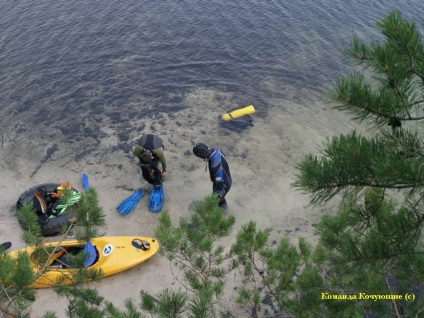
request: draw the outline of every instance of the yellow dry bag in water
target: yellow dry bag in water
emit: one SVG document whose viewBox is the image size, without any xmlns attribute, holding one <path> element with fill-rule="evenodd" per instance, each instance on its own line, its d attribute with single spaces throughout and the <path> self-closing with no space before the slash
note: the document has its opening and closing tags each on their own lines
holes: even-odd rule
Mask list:
<svg viewBox="0 0 424 318">
<path fill-rule="evenodd" d="M 231 119 L 235 119 L 241 117 L 245 115 L 250 115 L 255 113 L 255 110 L 252 104 L 243 108 L 235 110 L 229 113 L 223 114 L 222 116 L 222 120 L 226 121 L 230 121 Z"/>
</svg>

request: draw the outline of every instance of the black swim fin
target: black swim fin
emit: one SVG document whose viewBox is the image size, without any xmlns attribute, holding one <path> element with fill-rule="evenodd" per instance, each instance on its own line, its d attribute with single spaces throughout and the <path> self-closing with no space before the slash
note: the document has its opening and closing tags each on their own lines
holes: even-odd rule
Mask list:
<svg viewBox="0 0 424 318">
<path fill-rule="evenodd" d="M 12 243 L 7 241 L 8 242 L 5 242 L 1 244 L 0 245 L 0 251 L 2 250 L 6 251 L 7 250 L 11 247 Z"/>
</svg>

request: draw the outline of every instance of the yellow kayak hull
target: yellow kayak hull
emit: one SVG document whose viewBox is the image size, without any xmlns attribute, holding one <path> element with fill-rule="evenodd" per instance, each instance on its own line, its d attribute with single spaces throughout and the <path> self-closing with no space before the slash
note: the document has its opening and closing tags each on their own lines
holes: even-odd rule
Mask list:
<svg viewBox="0 0 424 318">
<path fill-rule="evenodd" d="M 156 239 L 149 237 L 127 236 L 113 236 L 107 237 L 94 238 L 90 241 L 92 246 L 94 246 L 93 255 L 94 263 L 85 267 L 92 269 L 101 269 L 104 277 L 113 275 L 134 267 L 144 262 L 156 254 L 159 249 L 159 244 Z M 13 256 L 20 252 L 24 252 L 28 254 L 34 271 L 37 277 L 31 287 L 36 288 L 48 288 L 55 287 L 59 281 L 63 284 L 72 284 L 74 275 L 78 269 L 69 268 L 60 260 L 69 251 L 82 250 L 85 244 L 74 240 L 46 243 L 42 246 L 51 251 L 55 250 L 53 257 L 48 263 L 45 269 L 44 273 L 41 272 L 47 261 L 37 261 L 34 251 L 34 247 L 29 247 L 10 252 Z"/>
</svg>

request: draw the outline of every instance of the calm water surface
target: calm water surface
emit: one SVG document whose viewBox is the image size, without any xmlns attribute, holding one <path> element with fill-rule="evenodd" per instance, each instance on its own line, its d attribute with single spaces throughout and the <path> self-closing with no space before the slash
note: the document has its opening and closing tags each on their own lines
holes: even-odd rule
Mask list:
<svg viewBox="0 0 424 318">
<path fill-rule="evenodd" d="M 172 112 L 186 107 L 185 96 L 199 89 L 229 93 L 233 98 L 228 104 L 241 105 L 254 104 L 260 112 L 265 112 L 273 99 L 290 98 L 306 104 L 324 94 L 336 77 L 348 70 L 342 51 L 353 37 L 375 38 L 378 34 L 374 23 L 391 10 L 399 9 L 405 17 L 412 18 L 420 25 L 424 11 L 424 2 L 418 0 L 386 1 L 299 0 L 295 1 L 267 0 L 210 0 L 116 1 L 18 0 L 1 2 L 0 33 L 0 102 L 1 134 L 26 125 L 47 128 L 53 125 L 60 127 L 65 136 L 81 132 L 80 121 L 97 116 L 99 125 L 111 122 L 124 130 L 129 120 L 162 112 Z M 285 97 L 287 89 L 295 93 Z M 135 104 L 139 107 L 128 107 Z"/>
</svg>

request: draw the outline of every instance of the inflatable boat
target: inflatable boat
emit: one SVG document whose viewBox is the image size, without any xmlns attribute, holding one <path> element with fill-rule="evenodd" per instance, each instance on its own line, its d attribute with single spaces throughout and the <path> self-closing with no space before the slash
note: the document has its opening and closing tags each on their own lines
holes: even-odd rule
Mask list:
<svg viewBox="0 0 424 318">
<path fill-rule="evenodd" d="M 76 214 L 71 207 L 62 213 L 56 213 L 55 207 L 58 190 L 63 187 L 64 183 L 45 183 L 33 187 L 25 191 L 19 198 L 17 202 L 17 210 L 20 210 L 25 203 L 32 203 L 34 207 L 34 211 L 33 212 L 37 214 L 42 235 L 47 237 L 50 236 L 54 236 L 59 234 L 64 226 L 68 226 L 72 223 L 76 221 Z M 52 199 L 45 204 L 38 203 L 43 200 L 39 197 L 41 192 L 43 196 L 50 196 Z M 24 229 L 25 225 L 18 216 L 18 221 Z M 69 186 L 72 191 L 78 192 L 77 190 Z"/>
</svg>

